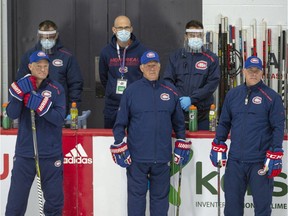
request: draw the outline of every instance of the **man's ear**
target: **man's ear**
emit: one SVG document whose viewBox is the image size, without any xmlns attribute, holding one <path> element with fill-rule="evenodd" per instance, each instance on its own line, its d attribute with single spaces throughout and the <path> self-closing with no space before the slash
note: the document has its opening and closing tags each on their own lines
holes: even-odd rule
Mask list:
<svg viewBox="0 0 288 216">
<path fill-rule="evenodd" d="M 140 70 L 143 72 L 144 65 L 142 63 L 140 66 Z"/>
</svg>

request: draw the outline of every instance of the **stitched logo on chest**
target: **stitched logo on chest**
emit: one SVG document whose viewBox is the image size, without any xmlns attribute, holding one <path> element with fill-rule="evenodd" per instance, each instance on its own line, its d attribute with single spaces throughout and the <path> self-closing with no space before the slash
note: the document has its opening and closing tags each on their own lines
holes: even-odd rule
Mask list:
<svg viewBox="0 0 288 216">
<path fill-rule="evenodd" d="M 195 67 L 196 69 L 205 70 L 207 69 L 207 62 L 202 60 L 197 62 L 196 61 Z"/>
<path fill-rule="evenodd" d="M 52 64 L 56 67 L 60 67 L 63 66 L 63 61 L 60 59 L 57 59 L 53 60 Z"/>
<path fill-rule="evenodd" d="M 170 100 L 170 95 L 166 93 L 162 93 L 160 96 L 161 100 L 166 101 Z"/>
<path fill-rule="evenodd" d="M 44 97 L 50 98 L 52 96 L 52 92 L 47 90 L 45 90 L 40 94 Z"/>
<path fill-rule="evenodd" d="M 252 100 L 253 103 L 256 104 L 261 104 L 262 102 L 262 98 L 258 96 L 255 96 Z"/>
</svg>

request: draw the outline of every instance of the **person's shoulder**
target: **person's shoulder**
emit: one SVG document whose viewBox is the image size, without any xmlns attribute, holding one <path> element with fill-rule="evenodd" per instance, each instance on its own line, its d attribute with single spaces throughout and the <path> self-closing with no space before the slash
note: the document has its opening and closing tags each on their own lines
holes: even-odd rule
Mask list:
<svg viewBox="0 0 288 216">
<path fill-rule="evenodd" d="M 47 80 L 48 84 L 51 88 L 61 92 L 64 92 L 64 87 L 57 81 L 53 79 L 49 79 L 49 77 Z"/>
<path fill-rule="evenodd" d="M 229 90 L 226 95 L 226 96 L 230 97 L 232 97 L 230 96 L 235 97 L 236 93 L 237 95 L 242 93 L 243 89 L 244 91 L 245 89 L 246 88 L 244 84 L 240 84 L 242 85 L 239 85 L 230 89 Z"/>
<path fill-rule="evenodd" d="M 269 96 L 273 98 L 280 98 L 282 101 L 280 94 L 270 87 L 263 83 L 259 86 L 259 87 L 262 93 L 267 96 L 269 97 Z"/>
<path fill-rule="evenodd" d="M 173 93 L 174 95 L 178 95 L 178 91 L 174 84 L 173 84 L 170 82 L 164 79 L 160 79 L 160 84 L 163 88 L 167 89 Z"/>
<path fill-rule="evenodd" d="M 205 51 L 201 53 L 205 56 L 206 56 L 213 61 L 217 61 L 216 60 L 218 61 L 218 57 L 215 53 L 208 49 L 205 49 Z"/>
<path fill-rule="evenodd" d="M 72 52 L 64 47 L 62 47 L 56 50 L 61 53 L 70 57 L 73 56 Z"/>
</svg>

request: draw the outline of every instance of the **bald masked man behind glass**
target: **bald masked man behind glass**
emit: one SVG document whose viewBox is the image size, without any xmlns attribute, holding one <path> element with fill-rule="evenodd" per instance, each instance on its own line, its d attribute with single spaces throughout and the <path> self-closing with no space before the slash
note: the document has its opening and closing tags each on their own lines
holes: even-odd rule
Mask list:
<svg viewBox="0 0 288 216">
<path fill-rule="evenodd" d="M 142 55 L 147 49 L 136 38 L 133 33 L 133 28 L 130 19 L 126 16 L 121 15 L 115 18 L 114 25 L 112 28 L 113 35 L 110 43 L 105 46 L 102 50 L 100 56 L 99 67 L 99 71 L 101 82 L 105 89 L 105 96 L 104 119 L 104 128 L 113 128 L 116 118 L 117 111 L 119 106 L 122 95 L 127 86 L 128 86 L 135 81 L 142 78 L 142 73 L 139 67 L 140 65 L 140 59 Z"/>
</svg>

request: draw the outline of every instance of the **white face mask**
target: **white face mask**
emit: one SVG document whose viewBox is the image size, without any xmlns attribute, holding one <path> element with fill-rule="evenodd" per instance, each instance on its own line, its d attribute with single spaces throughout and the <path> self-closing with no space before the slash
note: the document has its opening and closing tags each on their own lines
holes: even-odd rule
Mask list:
<svg viewBox="0 0 288 216">
<path fill-rule="evenodd" d="M 200 38 L 195 37 L 193 38 L 188 38 L 188 46 L 192 49 L 196 50 L 200 50 L 203 45 L 203 40 Z"/>
<path fill-rule="evenodd" d="M 47 49 L 51 49 L 55 44 L 57 42 L 53 39 L 41 39 L 41 41 L 40 42 L 43 48 L 49 50 Z"/>
<path fill-rule="evenodd" d="M 120 31 L 117 31 L 116 35 L 118 39 L 122 42 L 126 42 L 130 39 L 131 33 L 128 31 L 124 29 Z"/>
</svg>

